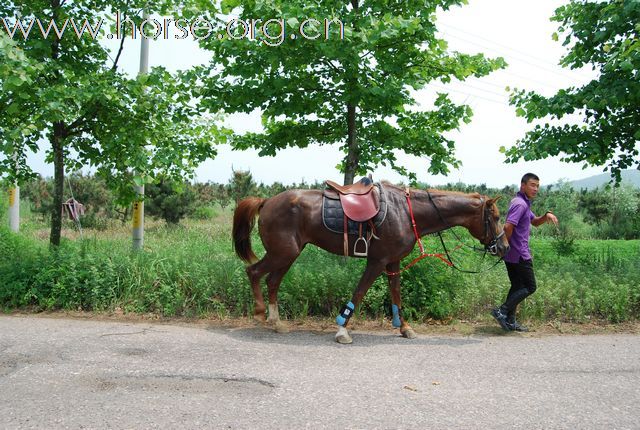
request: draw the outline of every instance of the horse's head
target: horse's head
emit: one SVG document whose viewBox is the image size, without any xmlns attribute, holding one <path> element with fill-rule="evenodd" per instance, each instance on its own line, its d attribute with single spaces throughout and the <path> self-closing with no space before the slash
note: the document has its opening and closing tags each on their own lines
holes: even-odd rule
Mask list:
<svg viewBox="0 0 640 430">
<path fill-rule="evenodd" d="M 500 222 L 500 215 L 498 207 L 495 203 L 499 200 L 501 195 L 494 199 L 489 198 L 486 196 L 482 196 L 481 214 L 477 219 L 476 225 L 470 231 L 485 247 L 490 254 L 502 257 L 509 251 L 509 244 L 504 232 L 502 224 Z"/>
</svg>

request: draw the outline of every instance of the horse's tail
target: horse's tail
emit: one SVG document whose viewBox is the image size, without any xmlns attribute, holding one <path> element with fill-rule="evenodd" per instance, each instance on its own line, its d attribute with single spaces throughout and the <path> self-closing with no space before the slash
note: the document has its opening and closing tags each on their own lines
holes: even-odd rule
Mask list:
<svg viewBox="0 0 640 430">
<path fill-rule="evenodd" d="M 266 199 L 262 198 L 250 197 L 239 202 L 234 212 L 232 235 L 234 249 L 239 258 L 248 263 L 256 262 L 257 258 L 251 247 L 251 240 L 250 235 L 255 223 L 255 219 Z"/>
</svg>

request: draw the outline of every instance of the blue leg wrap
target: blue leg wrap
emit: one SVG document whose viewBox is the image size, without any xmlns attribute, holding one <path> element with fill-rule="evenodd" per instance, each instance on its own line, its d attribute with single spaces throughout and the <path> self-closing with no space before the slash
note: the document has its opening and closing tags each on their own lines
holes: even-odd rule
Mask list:
<svg viewBox="0 0 640 430">
<path fill-rule="evenodd" d="M 355 307 L 353 303 L 350 301 L 343 307 L 340 313 L 337 317 L 336 320 L 337 324 L 341 326 L 345 326 L 349 319 L 351 317 Z"/>
<path fill-rule="evenodd" d="M 397 328 L 401 326 L 401 323 L 399 315 L 399 308 L 396 304 L 392 304 L 392 313 L 393 317 L 392 322 L 393 327 Z"/>
</svg>

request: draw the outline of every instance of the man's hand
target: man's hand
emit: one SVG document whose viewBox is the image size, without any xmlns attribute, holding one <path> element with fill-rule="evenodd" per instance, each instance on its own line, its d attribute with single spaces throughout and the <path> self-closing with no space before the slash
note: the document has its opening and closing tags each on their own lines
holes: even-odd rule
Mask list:
<svg viewBox="0 0 640 430">
<path fill-rule="evenodd" d="M 532 224 L 533 225 L 537 227 L 545 223 L 551 223 L 555 225 L 556 227 L 558 224 L 558 220 L 556 216 L 550 211 L 547 211 L 545 214 L 534 218 L 531 222 Z"/>
</svg>

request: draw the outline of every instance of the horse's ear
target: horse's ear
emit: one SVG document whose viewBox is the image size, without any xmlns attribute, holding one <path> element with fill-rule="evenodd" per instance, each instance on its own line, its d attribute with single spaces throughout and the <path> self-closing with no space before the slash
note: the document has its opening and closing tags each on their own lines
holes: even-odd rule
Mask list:
<svg viewBox="0 0 640 430">
<path fill-rule="evenodd" d="M 493 204 L 495 204 L 502 196 L 503 195 L 498 195 L 498 196 L 492 199 L 489 199 L 488 203 Z"/>
</svg>

